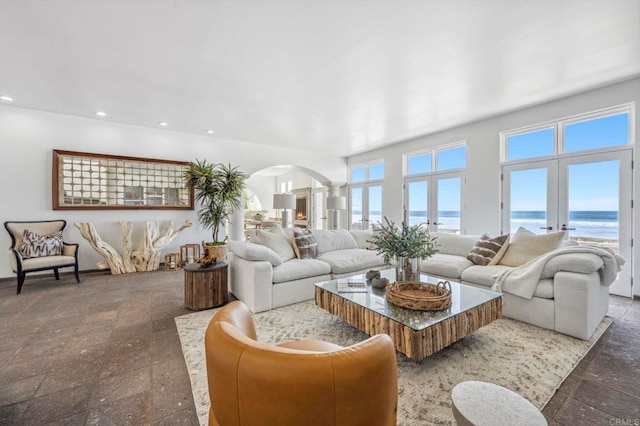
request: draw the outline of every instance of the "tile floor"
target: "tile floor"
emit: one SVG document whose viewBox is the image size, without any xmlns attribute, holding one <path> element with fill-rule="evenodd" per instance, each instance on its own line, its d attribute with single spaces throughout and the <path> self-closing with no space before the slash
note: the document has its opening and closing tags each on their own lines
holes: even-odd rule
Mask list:
<svg viewBox="0 0 640 426">
<path fill-rule="evenodd" d="M 15 295 L 15 282 L 0 281 L 0 424 L 39 425 L 109 425 L 168 424 L 197 425 L 188 374 L 182 354 L 174 318 L 190 312 L 183 307 L 183 272 L 157 272 L 115 276 L 102 273 L 81 274 L 82 284 L 76 284 L 72 276 L 64 275 L 58 283 L 52 278 L 28 278 L 20 296 Z M 565 382 L 543 412 L 551 425 L 589 424 L 600 425 L 636 425 L 640 416 L 640 301 L 613 297 L 609 313 L 616 321 Z"/>
</svg>

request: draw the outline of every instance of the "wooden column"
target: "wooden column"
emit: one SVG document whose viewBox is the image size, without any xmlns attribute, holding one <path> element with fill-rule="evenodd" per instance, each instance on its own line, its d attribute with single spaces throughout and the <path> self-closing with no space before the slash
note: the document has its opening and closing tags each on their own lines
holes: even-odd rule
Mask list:
<svg viewBox="0 0 640 426">
<path fill-rule="evenodd" d="M 208 309 L 220 306 L 224 304 L 228 301 L 227 274 L 228 265 L 223 262 L 217 262 L 204 268 L 199 263 L 189 264 L 184 267 L 185 297 L 185 307 L 189 309 L 196 310 Z"/>
</svg>

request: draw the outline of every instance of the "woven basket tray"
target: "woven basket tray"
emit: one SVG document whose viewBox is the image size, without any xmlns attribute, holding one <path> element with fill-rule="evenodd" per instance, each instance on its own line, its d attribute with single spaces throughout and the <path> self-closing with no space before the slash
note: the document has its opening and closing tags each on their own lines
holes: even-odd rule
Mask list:
<svg viewBox="0 0 640 426">
<path fill-rule="evenodd" d="M 389 285 L 386 291 L 386 297 L 389 302 L 395 305 L 410 309 L 427 311 L 448 309 L 451 305 L 451 287 L 449 281 L 441 281 L 436 284 L 415 282 L 404 282 L 400 281 Z"/>
</svg>

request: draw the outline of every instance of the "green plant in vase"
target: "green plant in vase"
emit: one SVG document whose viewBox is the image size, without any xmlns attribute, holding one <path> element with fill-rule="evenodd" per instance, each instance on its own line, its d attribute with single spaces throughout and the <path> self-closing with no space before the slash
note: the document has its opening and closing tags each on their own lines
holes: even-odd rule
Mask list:
<svg viewBox="0 0 640 426">
<path fill-rule="evenodd" d="M 386 217 L 382 217 L 384 223 L 379 222 L 375 227 L 372 238 L 368 242 L 372 245 L 371 249 L 382 255 L 385 264 L 391 265 L 394 260 L 396 267 L 396 281 L 420 281 L 420 260 L 425 260 L 438 252 L 437 245 L 437 237 L 432 237 L 427 228 L 421 224 L 408 226 L 406 222 L 406 210 L 405 217 L 400 227 Z"/>
<path fill-rule="evenodd" d="M 224 247 L 216 258 L 226 258 L 226 237 L 221 242 L 219 236 L 220 227 L 229 221 L 231 214 L 243 206 L 243 194 L 246 184 L 247 175 L 231 165 L 218 164 L 196 159 L 188 165 L 184 172 L 183 177 L 186 187 L 194 189 L 196 202 L 201 206 L 198 212 L 198 219 L 205 229 L 211 229 L 213 241 L 203 243 L 203 248 L 206 252 L 208 247 Z"/>
</svg>

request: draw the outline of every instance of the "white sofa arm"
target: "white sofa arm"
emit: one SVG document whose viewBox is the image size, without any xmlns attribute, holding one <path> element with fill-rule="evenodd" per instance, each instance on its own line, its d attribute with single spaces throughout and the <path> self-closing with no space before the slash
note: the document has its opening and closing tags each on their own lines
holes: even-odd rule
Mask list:
<svg viewBox="0 0 640 426">
<path fill-rule="evenodd" d="M 254 261 L 245 259 L 234 254 L 230 258 L 230 290 L 237 298 L 245 303 L 253 313 L 256 313 L 272 309 L 273 265 L 266 261 Z"/>
<path fill-rule="evenodd" d="M 586 340 L 590 338 L 596 328 L 608 311 L 609 297 L 609 288 L 601 284 L 600 273 L 594 272 L 589 274 L 559 271 L 554 276 L 555 328 L 558 332 Z"/>
<path fill-rule="evenodd" d="M 545 266 L 541 278 L 552 278 L 559 272 L 570 272 L 584 274 L 590 274 L 596 272 L 604 266 L 604 261 L 600 256 L 590 253 L 567 253 L 565 254 L 561 254 L 550 259 Z"/>
</svg>

